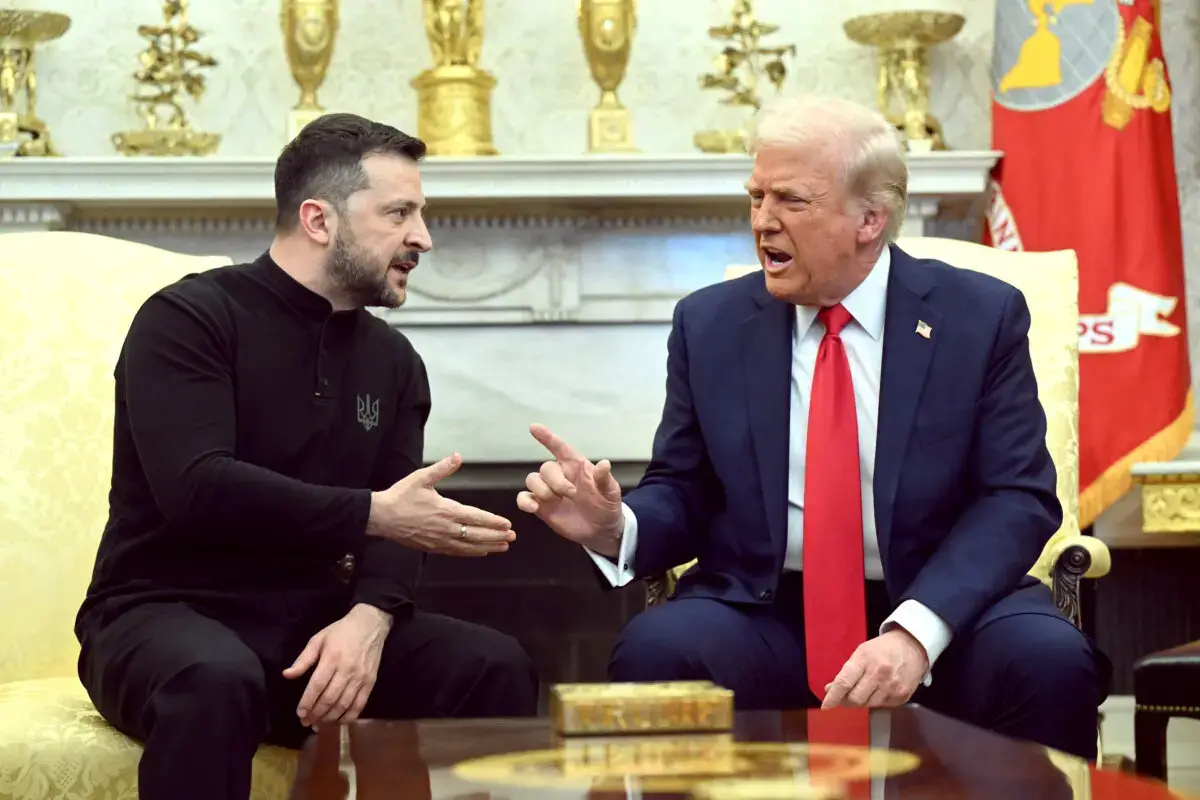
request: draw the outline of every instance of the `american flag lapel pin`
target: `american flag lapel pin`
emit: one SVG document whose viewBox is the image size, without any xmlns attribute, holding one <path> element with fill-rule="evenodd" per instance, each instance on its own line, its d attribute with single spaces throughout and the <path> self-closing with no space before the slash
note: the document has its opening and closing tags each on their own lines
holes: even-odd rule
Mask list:
<svg viewBox="0 0 1200 800">
<path fill-rule="evenodd" d="M 926 339 L 931 339 L 932 327 L 922 320 L 918 320 L 915 330 L 917 334 Z"/>
</svg>

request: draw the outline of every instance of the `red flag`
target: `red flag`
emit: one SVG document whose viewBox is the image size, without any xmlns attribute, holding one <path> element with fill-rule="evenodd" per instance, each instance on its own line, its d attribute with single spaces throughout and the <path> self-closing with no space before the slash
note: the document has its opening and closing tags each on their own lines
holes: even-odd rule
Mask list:
<svg viewBox="0 0 1200 800">
<path fill-rule="evenodd" d="M 1130 465 L 1176 457 L 1192 432 L 1193 410 L 1186 329 L 1183 257 L 1170 116 L 1171 89 L 1160 38 L 1157 0 L 997 0 L 993 80 L 993 144 L 1003 155 L 994 173 L 986 237 L 997 248 L 1036 251 L 1074 249 L 1079 259 L 1080 435 L 1080 526 L 1086 526 L 1130 488 Z"/>
</svg>

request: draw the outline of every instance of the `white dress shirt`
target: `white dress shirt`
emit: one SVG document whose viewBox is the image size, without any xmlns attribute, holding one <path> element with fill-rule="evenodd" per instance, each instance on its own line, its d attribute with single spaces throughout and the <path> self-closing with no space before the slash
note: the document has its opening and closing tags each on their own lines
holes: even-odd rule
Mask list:
<svg viewBox="0 0 1200 800">
<path fill-rule="evenodd" d="M 865 573 L 866 579 L 881 580 L 883 572 L 876 530 L 873 485 L 882 363 L 884 325 L 891 250 L 885 246 L 878 261 L 864 281 L 844 299 L 843 305 L 853 318 L 840 334 L 848 356 L 854 391 L 859 441 Z M 797 306 L 792 353 L 791 419 L 807 421 L 809 396 L 818 349 L 825 330 L 816 320 L 817 308 Z M 803 568 L 803 525 L 807 424 L 792 424 L 789 463 L 787 536 L 784 570 L 799 571 Z M 900 605 L 881 626 L 880 634 L 899 625 L 921 643 L 928 656 L 930 668 L 948 645 L 952 636 L 949 626 L 931 610 L 911 598 Z M 593 551 L 587 550 L 603 574 L 615 586 L 623 586 L 634 579 L 633 564 L 637 538 L 637 520 L 631 509 L 622 503 L 626 523 L 616 563 Z M 924 683 L 931 682 L 928 672 Z"/>
</svg>

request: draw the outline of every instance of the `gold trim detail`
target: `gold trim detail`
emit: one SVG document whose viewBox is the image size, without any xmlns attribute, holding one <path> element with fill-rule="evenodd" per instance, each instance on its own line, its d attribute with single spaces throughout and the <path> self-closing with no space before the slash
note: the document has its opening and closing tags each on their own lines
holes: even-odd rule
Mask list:
<svg viewBox="0 0 1200 800">
<path fill-rule="evenodd" d="M 1200 714 L 1200 706 L 1151 705 L 1135 704 L 1135 710 L 1155 713 L 1178 714 Z"/>
<path fill-rule="evenodd" d="M 1081 489 L 1079 499 L 1079 516 L 1081 529 L 1091 525 L 1100 514 L 1131 489 L 1133 482 L 1131 470 L 1134 463 L 1145 462 L 1166 461 L 1176 457 L 1183 449 L 1193 429 L 1195 414 L 1193 392 L 1189 387 L 1184 403 L 1183 409 L 1174 421 L 1109 466 L 1091 485 Z"/>
</svg>

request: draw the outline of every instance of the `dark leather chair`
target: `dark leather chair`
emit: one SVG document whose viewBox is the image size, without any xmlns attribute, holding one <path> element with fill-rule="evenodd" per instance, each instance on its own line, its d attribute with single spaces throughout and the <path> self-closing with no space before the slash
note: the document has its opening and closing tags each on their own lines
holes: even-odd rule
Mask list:
<svg viewBox="0 0 1200 800">
<path fill-rule="evenodd" d="M 1145 656 L 1134 664 L 1134 687 L 1135 707 L 1134 726 L 1136 771 L 1141 775 L 1167 781 L 1166 737 L 1168 724 L 1172 717 L 1188 717 L 1200 720 L 1200 640 Z"/>
</svg>

